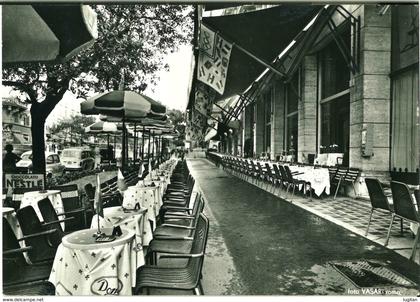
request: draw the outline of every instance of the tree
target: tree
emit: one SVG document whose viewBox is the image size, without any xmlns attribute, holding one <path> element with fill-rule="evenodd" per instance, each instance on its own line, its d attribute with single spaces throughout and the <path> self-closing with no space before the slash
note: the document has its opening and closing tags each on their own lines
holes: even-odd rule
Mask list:
<svg viewBox="0 0 420 302">
<path fill-rule="evenodd" d="M 90 94 L 102 92 L 108 90 L 117 89 L 123 70 L 125 87 L 134 91 L 141 92 L 150 84 L 155 84 L 157 71 L 168 66 L 163 66 L 162 59 L 164 55 L 175 50 L 182 43 L 191 43 L 192 37 L 192 7 L 176 5 L 98 5 L 92 6 L 98 15 L 98 30 L 99 36 L 92 47 L 82 52 L 64 64 L 27 64 L 22 67 L 7 68 L 3 70 L 3 85 L 11 86 L 27 94 L 27 102 L 31 104 L 32 130 L 34 173 L 45 173 L 44 140 L 45 120 L 61 99 L 66 91 L 70 90 L 78 97 L 85 97 Z"/>
<path fill-rule="evenodd" d="M 53 125 L 49 129 L 51 135 L 62 133 L 76 134 L 80 135 L 81 140 L 84 141 L 88 139 L 89 135 L 84 132 L 84 128 L 94 123 L 95 122 L 95 118 L 91 116 L 75 115 L 73 116 L 67 117 L 59 121 Z"/>
<path fill-rule="evenodd" d="M 167 111 L 167 113 L 170 119 L 174 125 L 174 129 L 179 133 L 178 139 L 174 141 L 174 144 L 180 146 L 180 145 L 184 145 L 185 135 L 185 129 L 186 125 L 185 120 L 185 114 L 179 110 L 173 109 Z"/>
</svg>

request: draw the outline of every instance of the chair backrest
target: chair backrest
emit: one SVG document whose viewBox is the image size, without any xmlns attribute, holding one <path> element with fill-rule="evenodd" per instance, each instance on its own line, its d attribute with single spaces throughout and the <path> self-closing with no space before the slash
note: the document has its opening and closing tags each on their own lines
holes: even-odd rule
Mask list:
<svg viewBox="0 0 420 302">
<path fill-rule="evenodd" d="M 196 216 L 197 217 L 199 212 L 200 213 L 201 213 L 204 207 L 203 202 L 203 200 L 200 193 L 196 192 L 198 193 L 195 195 L 193 208 L 192 211 L 192 215 Z"/>
<path fill-rule="evenodd" d="M 275 173 L 276 178 L 280 180 L 282 179 L 282 176 L 278 167 L 276 164 L 273 164 L 273 169 Z"/>
<path fill-rule="evenodd" d="M 291 171 L 289 166 L 285 165 L 284 167 L 287 177 L 289 180 L 293 180 L 294 179 Z"/>
<path fill-rule="evenodd" d="M 345 179 L 347 172 L 348 169 L 346 168 L 338 168 L 336 173 L 335 174 L 333 179 L 337 180 L 337 181 L 341 178 L 343 180 Z"/>
<path fill-rule="evenodd" d="M 3 217 L 3 252 L 5 251 L 22 248 L 21 247 L 16 236 L 9 223 L 5 217 Z M 25 264 L 26 262 L 24 258 L 22 253 L 17 253 L 12 256 L 8 256 L 5 258 L 10 258 L 14 259 L 15 262 Z M 4 260 L 5 256 L 3 259 Z"/>
<path fill-rule="evenodd" d="M 39 201 L 38 202 L 38 207 L 41 213 L 44 220 L 44 222 L 56 222 L 48 226 L 48 229 L 55 229 L 56 231 L 50 238 L 53 244 L 57 246 L 61 243 L 61 238 L 65 235 L 62 228 L 61 223 L 57 222 L 59 219 L 53 207 L 51 201 L 47 198 L 45 198 Z"/>
<path fill-rule="evenodd" d="M 359 169 L 351 168 L 350 167 L 347 171 L 346 176 L 345 174 L 344 180 L 348 182 L 352 182 L 356 181 L 357 178 L 359 174 Z"/>
<path fill-rule="evenodd" d="M 256 165 L 258 169 L 257 171 L 259 174 L 263 174 L 264 173 L 261 165 L 260 162 L 259 163 L 257 160 Z"/>
<path fill-rule="evenodd" d="M 310 153 L 307 155 L 308 159 L 308 163 L 311 165 L 315 164 L 314 163 L 315 158 L 315 154 L 311 153 Z"/>
<path fill-rule="evenodd" d="M 267 174 L 271 176 L 272 176 L 272 173 L 270 165 L 267 163 L 265 163 L 266 171 Z"/>
<path fill-rule="evenodd" d="M 368 191 L 372 208 L 379 208 L 391 211 L 391 208 L 387 198 L 379 181 L 375 178 L 365 178 L 365 181 Z"/>
<path fill-rule="evenodd" d="M 338 168 L 334 166 L 330 166 L 332 167 L 328 167 L 329 174 L 329 178 L 332 179 L 334 178 L 338 170 Z"/>
<path fill-rule="evenodd" d="M 32 206 L 27 206 L 18 210 L 16 215 L 18 219 L 20 227 L 24 236 L 30 235 L 35 233 L 39 233 L 45 231 L 35 211 Z M 32 246 L 32 250 L 28 251 L 28 257 L 32 262 L 36 262 L 48 259 L 54 258 L 55 249 L 48 243 L 47 237 L 35 237 L 33 238 L 29 238 L 25 240 L 26 246 Z M 48 239 L 52 239 L 49 235 Z"/>
<path fill-rule="evenodd" d="M 395 181 L 391 181 L 391 188 L 393 199 L 394 211 L 397 215 L 406 219 L 420 223 L 420 216 L 416 209 L 414 205 L 414 201 L 407 185 L 403 183 Z"/>
<path fill-rule="evenodd" d="M 281 165 L 278 165 L 278 167 L 280 171 L 282 179 L 286 181 L 290 181 L 291 180 L 288 176 L 285 169 L 285 166 Z"/>
<path fill-rule="evenodd" d="M 202 269 L 207 242 L 208 235 L 209 229 L 209 221 L 207 217 L 202 213 L 201 213 L 198 220 L 196 228 L 196 232 L 195 232 L 191 250 L 191 254 L 200 255 L 202 256 L 194 257 L 190 258 L 187 265 L 187 269 L 192 276 L 194 276 L 196 284 L 199 281 Z"/>
<path fill-rule="evenodd" d="M 76 210 L 82 209 L 82 204 L 81 200 L 79 196 L 79 192 L 77 184 L 72 184 L 70 185 L 66 185 L 56 186 L 51 189 L 60 190 L 64 209 L 64 212 L 70 212 Z M 72 213 L 65 216 L 68 217 L 73 217 L 73 219 L 65 222 L 66 231 L 73 230 L 78 230 L 84 227 L 85 224 L 83 212 L 78 212 L 76 213 Z"/>
</svg>

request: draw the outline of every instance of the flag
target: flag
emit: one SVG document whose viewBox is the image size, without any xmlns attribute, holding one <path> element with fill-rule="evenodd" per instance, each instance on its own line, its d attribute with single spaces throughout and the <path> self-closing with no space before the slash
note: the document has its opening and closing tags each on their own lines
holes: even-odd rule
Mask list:
<svg viewBox="0 0 420 302">
<path fill-rule="evenodd" d="M 142 178 L 144 172 L 143 167 L 143 163 L 140 163 L 140 165 L 138 175 L 139 178 Z"/>
<path fill-rule="evenodd" d="M 103 209 L 103 205 L 101 193 L 100 182 L 100 178 L 98 173 L 97 175 L 97 182 L 96 186 L 94 202 L 95 210 L 96 212 L 99 216 L 104 217 Z"/>
<path fill-rule="evenodd" d="M 147 178 L 151 180 L 152 178 L 152 162 L 150 157 L 148 160 L 148 173 Z"/>
<path fill-rule="evenodd" d="M 231 51 L 233 45 L 225 40 L 218 34 L 214 32 L 202 24 L 200 31 L 199 48 L 199 52 L 197 66 L 197 79 L 201 81 L 214 89 L 222 95 L 224 91 Z"/>
<path fill-rule="evenodd" d="M 120 192 L 127 190 L 127 185 L 123 175 L 120 169 L 118 169 L 117 180 L 117 185 Z"/>
</svg>

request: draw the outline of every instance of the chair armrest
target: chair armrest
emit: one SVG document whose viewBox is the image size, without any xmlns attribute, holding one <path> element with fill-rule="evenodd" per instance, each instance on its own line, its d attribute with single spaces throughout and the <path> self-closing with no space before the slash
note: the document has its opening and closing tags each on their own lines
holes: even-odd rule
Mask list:
<svg viewBox="0 0 420 302">
<path fill-rule="evenodd" d="M 27 239 L 34 238 L 46 235 L 49 235 L 54 233 L 58 230 L 54 229 L 51 229 L 53 230 L 49 230 L 41 232 L 28 235 L 22 237 L 17 240 L 20 241 L 25 240 Z"/>
<path fill-rule="evenodd" d="M 57 223 L 59 223 L 67 221 L 74 220 L 74 217 L 70 217 L 68 218 L 61 219 L 54 221 L 49 222 L 45 222 L 41 225 L 46 226 L 51 225 Z"/>
<path fill-rule="evenodd" d="M 32 250 L 33 249 L 32 246 L 27 246 L 29 247 L 25 247 L 16 249 L 7 250 L 3 252 L 3 256 L 9 255 L 10 254 L 14 254 L 21 253 Z"/>
<path fill-rule="evenodd" d="M 197 228 L 196 227 L 184 226 L 183 225 L 169 224 L 163 223 L 161 226 L 167 227 L 171 227 L 183 229 L 193 230 Z"/>
<path fill-rule="evenodd" d="M 161 255 L 160 258 L 196 258 L 204 256 L 204 254 L 203 253 L 200 253 L 196 254 L 169 254 Z"/>
<path fill-rule="evenodd" d="M 193 216 L 175 216 L 177 215 L 173 216 L 170 215 L 166 216 L 166 215 L 164 216 L 165 220 L 174 220 L 172 219 L 178 220 L 187 219 L 192 220 L 196 218 Z"/>
<path fill-rule="evenodd" d="M 305 173 L 303 172 L 292 172 L 293 177 L 295 175 L 300 175 Z"/>
<path fill-rule="evenodd" d="M 183 207 L 171 206 L 162 206 L 166 209 L 170 210 L 185 211 L 189 211 L 192 209 Z"/>
</svg>

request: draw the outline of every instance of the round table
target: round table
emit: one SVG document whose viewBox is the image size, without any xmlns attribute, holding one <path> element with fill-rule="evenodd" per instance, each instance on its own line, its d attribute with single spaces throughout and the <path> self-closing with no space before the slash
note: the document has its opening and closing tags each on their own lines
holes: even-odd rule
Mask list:
<svg viewBox="0 0 420 302">
<path fill-rule="evenodd" d="M 97 229 L 84 229 L 86 230 L 76 231 L 62 238 L 62 242 L 59 246 L 55 257 L 49 280 L 56 288 L 56 295 L 132 295 L 132 289 L 135 285 L 136 273 L 137 268 L 143 264 L 137 264 L 137 254 L 138 250 L 134 243 L 135 233 L 127 229 L 122 229 L 123 234 L 110 242 L 96 242 L 94 235 Z M 113 229 L 107 228 L 102 230 L 105 234 L 111 234 Z"/>
<path fill-rule="evenodd" d="M 44 222 L 43 217 L 38 207 L 38 201 L 39 201 L 45 198 L 49 199 L 57 214 L 64 212 L 64 209 L 60 190 L 47 190 L 45 191 L 33 191 L 24 193 L 21 203 L 20 208 L 28 206 L 32 206 L 41 222 Z M 61 224 L 63 231 L 65 227 L 64 221 Z M 59 218 L 65 218 L 64 215 Z"/>
</svg>

